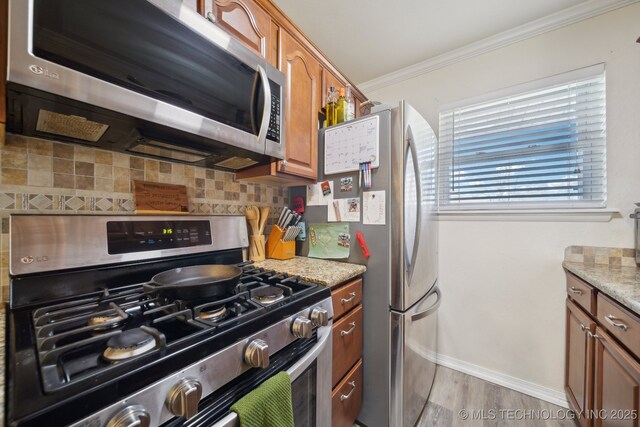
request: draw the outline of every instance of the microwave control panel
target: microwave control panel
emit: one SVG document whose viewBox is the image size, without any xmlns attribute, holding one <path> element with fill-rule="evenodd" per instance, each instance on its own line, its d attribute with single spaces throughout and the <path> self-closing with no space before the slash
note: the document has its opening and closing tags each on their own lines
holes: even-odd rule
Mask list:
<svg viewBox="0 0 640 427">
<path fill-rule="evenodd" d="M 281 134 L 281 96 L 280 98 L 281 87 L 277 84 L 269 80 L 271 92 L 271 112 L 267 134 L 268 139 L 277 143 L 281 142 L 280 136 Z"/>
</svg>

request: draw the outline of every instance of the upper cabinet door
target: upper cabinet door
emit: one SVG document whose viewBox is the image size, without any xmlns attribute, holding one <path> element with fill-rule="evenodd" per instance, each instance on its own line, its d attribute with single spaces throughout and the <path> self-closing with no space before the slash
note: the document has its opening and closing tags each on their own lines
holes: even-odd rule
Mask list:
<svg viewBox="0 0 640 427">
<path fill-rule="evenodd" d="M 251 49 L 265 58 L 269 57 L 271 26 L 271 18 L 262 8 L 250 0 L 216 0 L 214 4 L 214 18 L 217 25 L 224 29 Z"/>
<path fill-rule="evenodd" d="M 319 101 L 318 96 L 320 81 L 320 66 L 318 61 L 285 31 L 281 29 L 281 49 L 282 53 L 281 70 L 286 76 L 285 100 L 286 160 L 278 163 L 278 171 L 313 179 L 317 179 L 318 137 L 318 109 Z"/>
</svg>

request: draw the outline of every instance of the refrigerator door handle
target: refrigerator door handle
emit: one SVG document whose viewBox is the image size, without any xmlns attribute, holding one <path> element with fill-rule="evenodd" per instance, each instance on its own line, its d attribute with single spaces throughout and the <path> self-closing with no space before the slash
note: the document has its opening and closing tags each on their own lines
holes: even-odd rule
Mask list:
<svg viewBox="0 0 640 427">
<path fill-rule="evenodd" d="M 405 157 L 405 168 L 406 166 L 406 160 L 410 152 L 412 158 L 412 162 L 414 171 L 416 196 L 416 224 L 413 245 L 410 257 L 407 249 L 406 232 L 404 233 L 405 245 L 404 255 L 406 268 L 406 275 L 405 280 L 406 286 L 410 286 L 413 273 L 414 262 L 417 256 L 421 231 L 422 214 L 421 203 L 422 198 L 421 191 L 420 172 L 418 159 L 411 125 L 407 125 L 405 131 L 407 146 Z M 406 220 L 404 225 L 406 228 Z M 405 179 L 406 177 L 406 170 L 405 172 Z"/>
<path fill-rule="evenodd" d="M 432 314 L 437 310 L 441 303 L 441 293 L 439 289 L 440 288 L 436 288 L 434 292 L 435 292 L 437 296 L 437 300 L 430 307 L 425 310 L 415 313 L 411 315 L 411 321 L 416 321 L 428 316 Z"/>
</svg>

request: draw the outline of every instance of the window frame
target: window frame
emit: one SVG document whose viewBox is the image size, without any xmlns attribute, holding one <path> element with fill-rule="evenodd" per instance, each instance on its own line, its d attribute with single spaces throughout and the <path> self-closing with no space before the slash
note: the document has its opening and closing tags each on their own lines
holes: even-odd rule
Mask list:
<svg viewBox="0 0 640 427">
<path fill-rule="evenodd" d="M 489 92 L 485 94 L 455 102 L 442 105 L 438 112 L 439 119 L 438 170 L 438 210 L 441 214 L 463 212 L 489 212 L 504 213 L 521 211 L 529 215 L 533 212 L 563 211 L 572 212 L 600 210 L 607 208 L 607 150 L 606 127 L 606 72 L 604 62 L 579 69 Z M 441 152 L 445 149 L 453 150 L 453 143 L 442 146 L 442 119 L 444 114 L 453 114 L 456 109 L 470 108 L 479 104 L 488 104 L 538 91 L 543 92 L 556 86 L 569 84 L 602 75 L 604 83 L 603 91 L 605 96 L 603 110 L 604 122 L 602 149 L 602 200 L 576 200 L 514 201 L 502 200 L 487 202 L 476 203 L 455 202 L 451 203 L 445 193 L 444 176 L 451 172 L 443 171 Z M 532 150 L 524 153 L 532 153 L 540 147 L 532 147 Z M 455 162 L 455 158 L 452 153 L 450 162 Z"/>
</svg>

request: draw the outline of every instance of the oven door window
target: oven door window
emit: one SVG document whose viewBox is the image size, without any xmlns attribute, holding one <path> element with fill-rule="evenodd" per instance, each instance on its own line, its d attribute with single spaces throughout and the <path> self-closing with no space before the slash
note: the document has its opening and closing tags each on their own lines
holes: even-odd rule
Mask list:
<svg viewBox="0 0 640 427">
<path fill-rule="evenodd" d="M 315 362 L 304 371 L 299 377 L 292 382 L 292 398 L 294 417 L 294 423 L 296 427 L 311 427 L 316 425 L 316 403 L 317 375 L 316 362 Z"/>
</svg>

